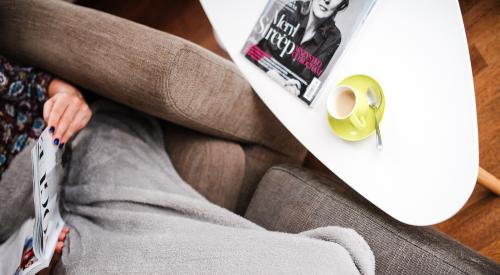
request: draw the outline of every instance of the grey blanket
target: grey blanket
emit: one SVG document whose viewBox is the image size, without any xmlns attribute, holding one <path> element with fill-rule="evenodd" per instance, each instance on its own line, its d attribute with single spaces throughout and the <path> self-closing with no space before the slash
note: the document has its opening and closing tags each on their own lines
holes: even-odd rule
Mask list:
<svg viewBox="0 0 500 275">
<path fill-rule="evenodd" d="M 291 234 L 267 231 L 255 224 L 206 200 L 179 177 L 164 149 L 162 131 L 157 120 L 107 101 L 100 101 L 93 105 L 94 116 L 91 122 L 72 142 L 72 155 L 68 165 L 62 200 L 63 217 L 71 229 L 61 260 L 56 269 L 56 274 L 273 274 L 374 274 L 375 266 L 374 257 L 366 242 L 353 230 L 334 226 L 316 229 L 298 234 Z M 19 222 L 4 213 L 12 211 L 1 211 L 2 227 Z M 26 199 L 26 195 L 17 194 L 13 196 L 0 195 L 1 199 L 19 198 Z M 25 188 L 11 188 L 9 192 L 26 192 Z M 1 190 L 12 183 L 1 180 Z M 10 202 L 8 207 L 16 207 L 19 201 Z"/>
</svg>

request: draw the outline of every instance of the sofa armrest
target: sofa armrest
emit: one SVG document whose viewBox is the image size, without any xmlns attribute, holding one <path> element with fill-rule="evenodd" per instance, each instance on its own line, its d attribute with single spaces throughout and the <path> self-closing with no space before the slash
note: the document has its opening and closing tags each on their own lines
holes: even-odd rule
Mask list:
<svg viewBox="0 0 500 275">
<path fill-rule="evenodd" d="M 345 185 L 339 178 L 322 176 L 315 172 L 292 166 L 285 165 L 271 168 L 262 179 L 248 208 L 245 217 L 267 229 L 295 233 L 323 226 L 331 225 L 352 228 L 362 235 L 369 244 L 375 255 L 377 273 L 386 274 L 494 274 L 500 270 L 500 266 L 430 227 L 417 227 L 404 224 L 397 221 L 381 211 Z"/>
<path fill-rule="evenodd" d="M 303 155 L 304 148 L 279 122 L 255 94 L 233 63 L 181 38 L 106 13 L 56 0 L 0 0 L 0 53 L 48 70 L 63 78 L 89 90 L 147 113 L 201 132 L 238 141 L 261 144 L 290 156 Z"/>
</svg>

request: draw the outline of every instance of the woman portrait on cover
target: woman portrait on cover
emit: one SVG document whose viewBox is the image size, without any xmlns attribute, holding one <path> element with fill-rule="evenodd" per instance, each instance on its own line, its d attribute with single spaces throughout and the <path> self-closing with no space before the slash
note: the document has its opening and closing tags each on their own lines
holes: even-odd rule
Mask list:
<svg viewBox="0 0 500 275">
<path fill-rule="evenodd" d="M 292 1 L 278 13 L 278 18 L 284 14 L 288 23 L 295 26 L 300 23 L 300 26 L 296 34 L 290 38 L 294 43 L 296 48 L 294 54 L 280 56 L 281 51 L 277 45 L 272 44 L 269 40 L 262 38 L 257 45 L 261 49 L 270 54 L 279 62 L 308 83 L 315 77 L 319 77 L 340 45 L 342 36 L 335 22 L 336 15 L 347 8 L 349 4 L 349 0 L 312 0 L 308 1 Z M 296 79 L 292 78 L 286 80 L 277 72 L 271 70 L 266 73 L 275 79 L 296 96 L 305 92 L 306 87 Z M 316 64 L 312 69 L 296 59 L 305 56 L 315 60 Z M 295 7 L 290 10 L 290 6 Z"/>
</svg>

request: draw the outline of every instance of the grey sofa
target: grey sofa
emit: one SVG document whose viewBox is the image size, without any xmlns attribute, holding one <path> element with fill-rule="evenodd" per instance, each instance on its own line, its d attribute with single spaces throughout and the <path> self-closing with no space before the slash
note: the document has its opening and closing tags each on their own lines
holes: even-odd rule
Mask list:
<svg viewBox="0 0 500 275">
<path fill-rule="evenodd" d="M 166 149 L 180 175 L 211 201 L 238 213 L 270 230 L 297 232 L 325 225 L 336 225 L 354 228 L 366 239 L 374 251 L 378 273 L 387 274 L 498 274 L 500 266 L 430 228 L 404 225 L 389 217 L 351 190 L 337 178 L 323 176 L 300 167 L 307 152 L 266 108 L 232 63 L 180 38 L 107 14 L 61 1 L 0 0 L 0 53 L 19 60 L 44 68 L 84 89 L 119 102 L 164 120 L 164 130 L 169 132 Z"/>
</svg>

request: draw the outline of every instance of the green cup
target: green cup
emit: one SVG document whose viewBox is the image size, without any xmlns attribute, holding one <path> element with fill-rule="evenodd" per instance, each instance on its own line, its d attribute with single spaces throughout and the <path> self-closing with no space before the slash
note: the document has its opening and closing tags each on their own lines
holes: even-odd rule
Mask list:
<svg viewBox="0 0 500 275">
<path fill-rule="evenodd" d="M 349 122 L 355 129 L 361 130 L 367 127 L 366 116 L 369 111 L 369 107 L 366 95 L 362 92 L 348 85 L 339 85 L 328 95 L 327 102 L 327 110 L 330 116 L 335 120 L 339 122 Z"/>
</svg>

